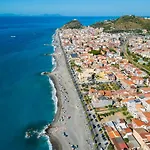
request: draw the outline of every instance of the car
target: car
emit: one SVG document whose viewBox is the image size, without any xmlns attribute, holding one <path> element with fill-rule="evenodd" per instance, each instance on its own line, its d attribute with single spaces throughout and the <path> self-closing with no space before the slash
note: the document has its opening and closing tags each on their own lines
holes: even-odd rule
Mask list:
<svg viewBox="0 0 150 150">
<path fill-rule="evenodd" d="M 100 128 L 100 125 L 98 123 L 97 127 Z"/>
<path fill-rule="evenodd" d="M 96 122 L 99 122 L 97 121 L 99 120 L 95 119 Z"/>
<path fill-rule="evenodd" d="M 97 140 L 95 140 L 95 143 L 97 143 Z"/>
<path fill-rule="evenodd" d="M 100 144 L 102 143 L 98 143 L 98 146 L 102 145 Z"/>
<path fill-rule="evenodd" d="M 93 115 L 94 118 L 97 118 L 95 117 L 97 116 Z"/>
<path fill-rule="evenodd" d="M 108 140 L 104 137 L 102 137 L 104 141 Z"/>
<path fill-rule="evenodd" d="M 99 130 L 100 131 L 102 131 L 101 127 Z"/>
<path fill-rule="evenodd" d="M 72 149 L 72 150 L 76 150 L 78 147 L 78 145 L 71 145 Z"/>
</svg>

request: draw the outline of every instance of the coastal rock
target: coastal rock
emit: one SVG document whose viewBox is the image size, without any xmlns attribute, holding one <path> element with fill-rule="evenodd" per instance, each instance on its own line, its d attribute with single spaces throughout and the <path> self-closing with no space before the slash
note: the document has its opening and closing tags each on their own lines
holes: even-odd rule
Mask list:
<svg viewBox="0 0 150 150">
<path fill-rule="evenodd" d="M 49 72 L 41 72 L 41 75 L 49 75 Z"/>
<path fill-rule="evenodd" d="M 53 55 L 49 53 L 45 53 L 44 56 L 51 56 Z"/>
</svg>

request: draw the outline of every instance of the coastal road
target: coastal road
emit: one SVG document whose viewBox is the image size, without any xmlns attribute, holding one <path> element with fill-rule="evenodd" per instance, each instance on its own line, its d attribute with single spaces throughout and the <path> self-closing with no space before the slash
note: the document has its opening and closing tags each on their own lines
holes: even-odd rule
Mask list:
<svg viewBox="0 0 150 150">
<path fill-rule="evenodd" d="M 56 48 L 55 53 L 55 57 L 57 65 L 56 69 L 50 74 L 54 77 L 53 80 L 55 79 L 55 86 L 57 90 L 57 95 L 59 100 L 61 104 L 61 110 L 57 109 L 60 111 L 60 115 L 57 118 L 53 126 L 54 127 L 49 130 L 49 133 L 52 133 L 59 141 L 63 150 L 72 150 L 71 146 L 74 145 L 78 146 L 77 150 L 94 150 L 94 146 L 90 131 L 87 124 L 86 116 L 84 111 L 79 97 L 77 92 L 75 88 L 69 72 L 68 71 L 66 63 L 64 54 L 61 48 L 59 39 L 57 34 L 56 33 L 55 40 L 56 45 L 55 43 Z"/>
</svg>

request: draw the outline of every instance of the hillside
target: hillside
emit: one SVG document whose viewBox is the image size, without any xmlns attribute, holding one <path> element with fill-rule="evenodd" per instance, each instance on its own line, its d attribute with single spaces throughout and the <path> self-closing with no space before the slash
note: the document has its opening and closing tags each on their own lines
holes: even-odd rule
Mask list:
<svg viewBox="0 0 150 150">
<path fill-rule="evenodd" d="M 65 29 L 78 29 L 83 28 L 83 26 L 79 21 L 74 19 L 74 20 L 71 21 L 65 24 L 62 28 Z"/>
<path fill-rule="evenodd" d="M 92 25 L 91 26 L 95 28 L 98 28 L 103 27 L 105 31 L 116 31 L 116 32 L 127 30 L 125 31 L 130 30 L 136 30 L 145 29 L 149 31 L 150 31 L 150 19 L 146 19 L 141 17 L 137 17 L 133 15 L 131 16 L 123 16 L 115 20 L 110 21 L 98 22 Z"/>
</svg>

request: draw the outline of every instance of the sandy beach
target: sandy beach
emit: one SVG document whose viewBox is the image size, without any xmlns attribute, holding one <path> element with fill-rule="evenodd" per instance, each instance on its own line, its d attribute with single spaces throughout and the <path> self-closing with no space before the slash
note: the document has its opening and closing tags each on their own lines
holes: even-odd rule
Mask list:
<svg viewBox="0 0 150 150">
<path fill-rule="evenodd" d="M 91 139 L 91 133 L 88 127 L 85 114 L 80 100 L 68 70 L 67 67 L 64 54 L 60 46 L 60 42 L 58 37 L 58 33 L 56 31 L 55 39 L 54 44 L 55 42 L 55 51 L 54 56 L 56 60 L 57 65 L 55 69 L 50 75 L 49 75 L 53 82 L 57 91 L 58 104 L 58 109 L 54 120 L 50 127 L 46 130 L 47 135 L 49 136 L 54 150 L 70 150 L 73 148 L 70 146 L 74 145 L 78 146 L 77 150 L 90 150 L 94 149 L 92 137 Z"/>
</svg>

